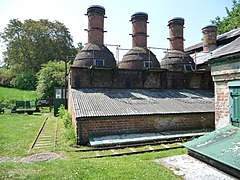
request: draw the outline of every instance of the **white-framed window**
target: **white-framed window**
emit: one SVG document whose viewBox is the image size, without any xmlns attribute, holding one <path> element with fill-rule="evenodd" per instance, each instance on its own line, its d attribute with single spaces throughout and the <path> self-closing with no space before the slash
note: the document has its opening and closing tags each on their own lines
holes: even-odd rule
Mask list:
<svg viewBox="0 0 240 180">
<path fill-rule="evenodd" d="M 95 59 L 94 62 L 94 66 L 99 67 L 104 67 L 104 60 L 102 59 Z"/>
<path fill-rule="evenodd" d="M 62 89 L 55 89 L 55 99 L 62 99 Z"/>
<path fill-rule="evenodd" d="M 150 61 L 144 61 L 144 68 L 151 68 L 152 66 L 152 62 Z"/>
</svg>

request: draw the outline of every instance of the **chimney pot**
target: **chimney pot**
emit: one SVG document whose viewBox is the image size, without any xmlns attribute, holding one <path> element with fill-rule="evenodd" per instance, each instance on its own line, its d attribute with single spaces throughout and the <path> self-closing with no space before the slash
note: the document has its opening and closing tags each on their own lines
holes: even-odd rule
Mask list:
<svg viewBox="0 0 240 180">
<path fill-rule="evenodd" d="M 88 20 L 88 43 L 97 44 L 103 44 L 103 39 L 104 39 L 103 35 L 104 31 L 104 19 L 105 11 L 104 7 L 97 5 L 92 5 L 94 6 L 90 6 L 87 10 Z"/>
<path fill-rule="evenodd" d="M 183 34 L 184 22 L 184 18 L 180 17 L 175 17 L 168 21 L 169 30 L 170 38 L 169 37 L 170 45 L 170 50 L 175 50 L 184 51 L 184 47 L 183 42 L 184 41 Z"/>
<path fill-rule="evenodd" d="M 217 26 L 215 25 L 209 25 L 202 28 L 203 38 L 203 52 L 208 52 L 214 49 L 215 47 L 216 49 L 217 43 Z"/>
<path fill-rule="evenodd" d="M 147 45 L 147 26 L 148 14 L 144 12 L 136 12 L 131 16 L 132 28 L 132 47 L 146 47 Z"/>
</svg>

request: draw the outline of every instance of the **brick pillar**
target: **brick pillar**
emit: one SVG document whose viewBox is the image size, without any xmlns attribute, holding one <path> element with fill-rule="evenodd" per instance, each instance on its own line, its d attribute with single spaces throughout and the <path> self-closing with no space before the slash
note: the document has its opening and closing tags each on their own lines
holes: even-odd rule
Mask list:
<svg viewBox="0 0 240 180">
<path fill-rule="evenodd" d="M 203 28 L 202 27 L 203 39 L 203 50 L 204 52 L 208 52 L 214 49 L 217 45 L 217 26 L 213 25 L 209 25 L 207 26 Z"/>
<path fill-rule="evenodd" d="M 184 19 L 180 17 L 176 17 L 178 18 L 174 18 L 168 21 L 169 31 L 170 38 L 168 38 L 170 42 L 170 50 L 175 50 L 184 51 L 184 46 L 183 42 L 184 40 L 183 35 L 183 31 Z"/>
<path fill-rule="evenodd" d="M 148 14 L 143 12 L 139 12 L 137 13 L 136 13 L 131 16 L 132 28 L 132 47 L 147 47 L 147 26 Z"/>
<path fill-rule="evenodd" d="M 104 23 L 104 19 L 105 11 L 104 7 L 95 5 L 94 6 L 90 6 L 87 10 L 88 22 L 88 43 L 97 44 L 103 44 Z"/>
</svg>

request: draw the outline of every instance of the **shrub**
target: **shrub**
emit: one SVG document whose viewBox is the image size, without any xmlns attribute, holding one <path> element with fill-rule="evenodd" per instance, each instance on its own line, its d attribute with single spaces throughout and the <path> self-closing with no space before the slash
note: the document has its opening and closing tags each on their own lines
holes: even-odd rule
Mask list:
<svg viewBox="0 0 240 180">
<path fill-rule="evenodd" d="M 17 76 L 13 78 L 10 83 L 14 88 L 25 90 L 35 90 L 36 84 L 36 80 L 35 73 L 31 71 L 26 71 L 28 72 L 24 72 L 20 74 L 16 75 Z"/>
<path fill-rule="evenodd" d="M 39 97 L 42 98 L 53 97 L 54 91 L 54 87 L 63 87 L 65 84 L 65 66 L 64 62 L 51 61 L 46 64 L 42 65 L 42 66 L 41 70 L 37 73 L 37 80 L 38 78 L 37 87 L 37 92 Z"/>
<path fill-rule="evenodd" d="M 64 135 L 64 136 L 66 140 L 71 142 L 71 143 L 75 142 L 75 134 L 74 129 L 72 125 L 72 121 L 69 113 L 67 110 L 66 111 L 63 105 L 62 104 L 59 108 L 59 116 L 63 123 L 65 128 Z"/>
</svg>

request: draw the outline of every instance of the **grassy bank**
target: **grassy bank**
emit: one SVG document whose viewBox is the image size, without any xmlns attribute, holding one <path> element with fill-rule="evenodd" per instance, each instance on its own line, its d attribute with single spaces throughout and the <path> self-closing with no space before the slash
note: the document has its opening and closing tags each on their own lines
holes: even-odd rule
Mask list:
<svg viewBox="0 0 240 180">
<path fill-rule="evenodd" d="M 27 100 L 34 101 L 37 97 L 37 93 L 34 91 L 28 91 L 22 90 L 11 88 L 0 87 L 0 107 L 10 107 L 14 106 L 16 100 Z"/>
</svg>

